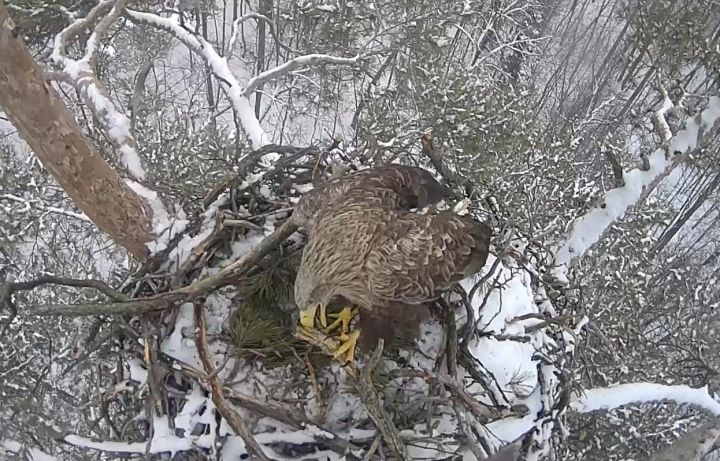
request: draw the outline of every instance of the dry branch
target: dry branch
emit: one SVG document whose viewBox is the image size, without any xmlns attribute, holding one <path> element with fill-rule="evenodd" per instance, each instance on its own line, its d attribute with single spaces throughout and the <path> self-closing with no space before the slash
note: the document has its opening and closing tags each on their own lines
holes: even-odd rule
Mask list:
<svg viewBox="0 0 720 461">
<path fill-rule="evenodd" d="M 477 418 L 480 423 L 484 424 L 501 418 L 507 416 L 516 415 L 512 410 L 499 411 L 494 408 L 484 406 L 464 390 L 461 385 L 449 377 L 439 374 L 433 374 L 423 370 L 399 369 L 392 372 L 392 377 L 415 378 L 420 378 L 429 381 L 433 381 L 443 385 L 450 393 L 455 401 L 463 405 Z"/>
<path fill-rule="evenodd" d="M 173 306 L 171 301 L 160 299 L 140 299 L 126 302 L 110 303 L 88 303 L 61 305 L 43 305 L 29 306 L 26 308 L 29 315 L 36 316 L 54 316 L 58 315 L 73 316 L 121 315 L 137 315 L 165 310 Z"/>
<path fill-rule="evenodd" d="M 359 374 L 357 389 L 360 395 L 361 400 L 366 407 L 371 418 L 376 425 L 379 431 L 390 448 L 395 458 L 401 460 L 410 460 L 407 448 L 400 438 L 399 432 L 392 419 L 385 411 L 380 403 L 378 395 L 375 390 L 372 378 L 372 373 L 380 361 L 383 351 L 384 341 L 380 339 L 376 348 Z"/>
<path fill-rule="evenodd" d="M 211 388 L 212 400 L 218 411 L 227 422 L 236 434 L 241 437 L 249 452 L 258 458 L 265 461 L 269 460 L 238 413 L 229 405 L 224 395 L 224 390 L 215 371 L 208 349 L 204 316 L 204 299 L 199 299 L 194 304 L 194 317 L 196 337 L 196 344 L 199 356 L 203 364 L 205 371 L 209 377 L 208 381 Z"/>
<path fill-rule="evenodd" d="M 135 300 L 113 289 L 100 280 L 88 279 L 76 279 L 53 276 L 43 276 L 26 282 L 8 282 L 0 286 L 0 307 L 6 306 L 10 310 L 11 316 L 5 323 L 3 330 L 11 323 L 17 313 L 17 309 L 12 299 L 14 294 L 20 291 L 29 291 L 41 286 L 52 284 L 72 287 L 93 288 L 108 296 L 115 303 L 91 303 L 68 305 L 45 305 L 31 306 L 27 308 L 28 314 L 34 316 L 62 315 L 77 316 L 100 315 L 135 315 L 153 311 L 163 310 L 172 306 L 170 301 L 161 299 L 145 300 Z"/>
</svg>

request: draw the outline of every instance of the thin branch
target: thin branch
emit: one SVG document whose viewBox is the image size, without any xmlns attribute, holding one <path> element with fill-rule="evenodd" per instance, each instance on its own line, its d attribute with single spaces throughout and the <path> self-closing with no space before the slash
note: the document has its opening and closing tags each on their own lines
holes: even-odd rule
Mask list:
<svg viewBox="0 0 720 461">
<path fill-rule="evenodd" d="M 232 29 L 232 33 L 226 51 L 226 56 L 230 57 L 238 38 L 240 35 L 240 24 L 250 19 L 254 19 L 257 21 L 263 21 L 267 23 L 270 32 L 277 45 L 281 48 L 293 54 L 300 54 L 300 52 L 284 44 L 277 35 L 274 21 L 268 17 L 262 14 L 253 12 L 244 15 L 238 18 L 233 22 Z"/>
<path fill-rule="evenodd" d="M 359 374 L 357 389 L 360 395 L 361 400 L 366 407 L 371 418 L 377 426 L 379 431 L 390 448 L 395 458 L 401 460 L 410 460 L 409 454 L 405 445 L 401 439 L 399 432 L 392 419 L 385 411 L 381 405 L 372 380 L 372 373 L 378 364 L 382 356 L 384 341 L 380 339 L 377 346 L 368 361 Z"/>
<path fill-rule="evenodd" d="M 241 258 L 224 268 L 216 274 L 208 277 L 185 287 L 158 295 L 153 298 L 159 298 L 180 299 L 184 298 L 193 299 L 218 288 L 231 283 L 243 274 L 260 262 L 264 256 L 268 254 L 296 231 L 298 227 L 291 219 L 287 221 L 270 235 L 266 237 L 252 250 Z"/>
<path fill-rule="evenodd" d="M 500 410 L 485 406 L 479 402 L 462 388 L 461 385 L 451 378 L 440 374 L 433 374 L 427 371 L 411 369 L 399 369 L 392 372 L 392 377 L 415 378 L 420 378 L 429 381 L 433 381 L 443 385 L 450 393 L 455 401 L 460 403 L 467 408 L 480 423 L 485 424 L 503 417 L 515 415 L 515 411 L 504 409 Z"/>
<path fill-rule="evenodd" d="M 122 302 L 132 300 L 129 297 L 113 289 L 102 281 L 93 279 L 77 279 L 53 276 L 42 276 L 26 282 L 10 282 L 5 284 L 9 290 L 11 294 L 18 291 L 27 291 L 32 290 L 38 287 L 50 284 L 76 287 L 93 288 L 108 296 L 110 298 L 116 301 Z M 1 297 L 0 301 L 4 301 Z"/>
<path fill-rule="evenodd" d="M 215 373 L 207 343 L 205 322 L 204 317 L 204 299 L 199 299 L 194 304 L 194 316 L 197 350 L 205 371 L 209 377 L 208 381 L 211 388 L 212 400 L 218 411 L 227 422 L 233 430 L 243 441 L 246 447 L 250 453 L 265 461 L 271 461 L 264 453 L 247 426 L 240 416 L 228 403 L 224 396 L 224 391 L 219 379 Z"/>
<path fill-rule="evenodd" d="M 308 54 L 310 55 L 299 56 L 271 69 L 269 69 L 250 79 L 243 93 L 244 96 L 248 97 L 267 82 L 288 74 L 298 69 L 312 66 L 328 64 L 347 65 L 357 65 L 361 58 L 359 54 L 351 58 L 345 58 L 322 54 Z"/>
<path fill-rule="evenodd" d="M 4 199 L 24 204 L 27 207 L 22 211 L 26 211 L 31 208 L 35 208 L 48 213 L 58 214 L 77 219 L 89 223 L 93 222 L 83 213 L 78 213 L 55 207 L 42 205 L 30 202 L 29 200 L 9 194 L 4 194 L 0 195 L 0 199 Z"/>
</svg>

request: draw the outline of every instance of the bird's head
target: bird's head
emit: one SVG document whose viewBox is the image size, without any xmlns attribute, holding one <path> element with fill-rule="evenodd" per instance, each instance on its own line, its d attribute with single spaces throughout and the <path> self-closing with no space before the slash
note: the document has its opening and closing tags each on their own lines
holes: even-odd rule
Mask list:
<svg viewBox="0 0 720 461">
<path fill-rule="evenodd" d="M 324 310 L 337 298 L 335 289 L 329 285 L 325 284 L 306 283 L 308 282 L 299 278 L 295 284 L 295 301 L 300 311 L 300 324 L 307 328 L 313 328 L 316 314 L 318 310 Z"/>
</svg>

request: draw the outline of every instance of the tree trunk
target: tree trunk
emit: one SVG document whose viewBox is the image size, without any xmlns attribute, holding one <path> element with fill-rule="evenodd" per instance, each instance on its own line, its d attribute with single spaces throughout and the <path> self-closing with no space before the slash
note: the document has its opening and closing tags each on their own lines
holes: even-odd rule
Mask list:
<svg viewBox="0 0 720 461">
<path fill-rule="evenodd" d="M 646 460 L 648 461 L 700 461 L 711 451 L 718 449 L 720 442 L 720 421 L 716 420 L 705 424 L 689 432 L 669 446 L 660 450 Z"/>
<path fill-rule="evenodd" d="M 96 225 L 139 260 L 146 259 L 145 243 L 153 240 L 150 223 L 151 213 L 146 207 L 143 199 L 130 189 L 100 155 L 91 148 L 83 136 L 80 128 L 55 91 L 45 80 L 43 72 L 34 61 L 9 15 L 3 0 L 0 0 L 0 106 L 16 129 L 45 167 L 73 201 Z"/>
</svg>

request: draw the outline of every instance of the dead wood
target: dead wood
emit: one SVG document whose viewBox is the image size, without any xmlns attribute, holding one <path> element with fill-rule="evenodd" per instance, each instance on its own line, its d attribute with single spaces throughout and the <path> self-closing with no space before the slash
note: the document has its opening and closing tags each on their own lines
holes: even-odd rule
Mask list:
<svg viewBox="0 0 720 461">
<path fill-rule="evenodd" d="M 269 459 L 264 453 L 247 426 L 240 416 L 230 405 L 225 398 L 224 391 L 219 379 L 215 373 L 215 369 L 211 359 L 207 344 L 206 331 L 204 316 L 204 299 L 197 299 L 194 304 L 194 315 L 197 350 L 205 371 L 209 377 L 208 381 L 211 389 L 212 400 L 219 412 L 225 419 L 236 434 L 241 437 L 251 455 L 263 461 L 269 461 Z"/>
</svg>

